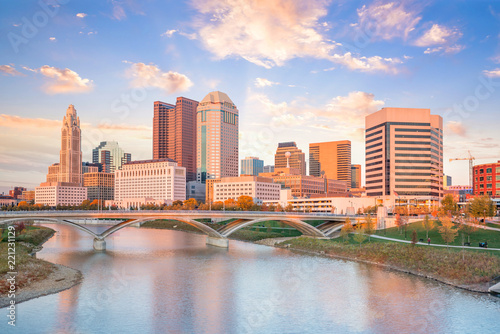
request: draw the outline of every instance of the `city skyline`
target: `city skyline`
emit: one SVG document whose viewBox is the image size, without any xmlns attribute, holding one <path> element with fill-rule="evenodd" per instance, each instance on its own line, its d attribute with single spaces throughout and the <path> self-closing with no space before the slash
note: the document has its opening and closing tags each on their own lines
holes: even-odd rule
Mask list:
<svg viewBox="0 0 500 334">
<path fill-rule="evenodd" d="M 467 2 L 444 7 L 444 1 L 421 4 L 409 2 L 326 2 L 320 1 L 259 4 L 250 1 L 251 8 L 243 13 L 237 9 L 248 2 L 198 1 L 187 3 L 138 2 L 77 4 L 53 1 L 44 7 L 35 2 L 2 4 L 0 22 L 7 36 L 0 44 L 0 82 L 4 95 L 0 116 L 1 140 L 10 145 L 3 145 L 0 152 L 0 191 L 5 192 L 13 186 L 22 185 L 32 189 L 44 178 L 47 166 L 58 160 L 56 129 L 61 127 L 60 114 L 68 104 L 75 104 L 81 117 L 83 161 L 91 161 L 91 150 L 101 142 L 115 140 L 138 160 L 151 158 L 153 101 L 173 101 L 178 95 L 199 101 L 210 91 L 219 90 L 228 94 L 240 111 L 240 160 L 247 156 L 258 156 L 270 165 L 278 142 L 295 141 L 308 157 L 308 143 L 341 140 L 352 140 L 352 164 L 365 164 L 363 126 L 365 116 L 384 107 L 427 108 L 444 119 L 444 173 L 453 177 L 453 184 L 468 184 L 468 167 L 466 162 L 448 162 L 448 158 L 467 157 L 467 149 L 471 149 L 479 164 L 498 160 L 500 135 L 496 133 L 493 120 L 500 97 L 494 92 L 499 88 L 500 55 L 497 31 L 500 8 L 498 4 Z M 47 16 L 47 23 L 35 22 L 33 18 L 41 12 Z M 29 24 L 34 25 L 36 32 L 27 33 Z"/>
</svg>

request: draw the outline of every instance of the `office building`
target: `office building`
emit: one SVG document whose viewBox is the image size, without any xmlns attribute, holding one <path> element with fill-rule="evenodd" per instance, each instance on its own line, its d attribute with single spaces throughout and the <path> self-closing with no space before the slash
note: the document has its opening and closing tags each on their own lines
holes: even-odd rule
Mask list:
<svg viewBox="0 0 500 334">
<path fill-rule="evenodd" d="M 206 199 L 206 185 L 200 182 L 194 181 L 190 181 L 186 183 L 186 199 L 194 198 L 199 203 L 204 203 Z"/>
<path fill-rule="evenodd" d="M 197 108 L 197 181 L 205 183 L 206 179 L 214 179 L 226 177 L 234 177 L 238 176 L 238 120 L 239 122 L 238 110 L 235 105 L 224 92 L 214 91 L 205 96 L 199 104 Z"/>
<path fill-rule="evenodd" d="M 264 201 L 271 201 L 280 199 L 281 184 L 274 183 L 272 178 L 268 178 L 250 175 L 243 175 L 245 176 L 221 178 L 221 180 L 213 184 L 213 193 L 214 203 L 219 201 L 223 202 L 228 199 L 232 199 L 236 200 L 241 196 L 247 196 L 252 197 L 254 203 L 260 204 Z"/>
<path fill-rule="evenodd" d="M 275 156 L 275 163 L 274 165 L 275 169 L 282 168 L 287 168 L 287 167 L 300 169 L 300 175 L 306 175 L 306 168 L 305 155 L 297 146 L 295 142 L 286 142 L 282 143 L 279 143 Z M 287 152 L 289 152 L 291 156 L 287 157 Z"/>
<path fill-rule="evenodd" d="M 448 175 L 443 175 L 443 189 L 448 189 L 451 185 L 452 187 L 452 177 Z"/>
<path fill-rule="evenodd" d="M 263 173 L 269 173 L 274 172 L 274 165 L 267 165 L 263 166 Z"/>
<path fill-rule="evenodd" d="M 351 164 L 351 188 L 358 189 L 356 188 L 361 188 L 361 165 L 357 164 L 353 164 L 352 166 Z"/>
<path fill-rule="evenodd" d="M 102 172 L 103 170 L 102 164 L 98 163 L 83 162 L 82 165 L 82 174 Z"/>
<path fill-rule="evenodd" d="M 142 205 L 153 203 L 158 205 L 165 204 L 170 204 L 177 200 L 185 201 L 186 197 L 186 167 L 179 167 L 177 163 L 171 159 L 154 159 L 152 160 L 135 161 L 124 164 L 121 170 L 115 171 L 115 184 L 114 201 L 107 201 L 105 205 L 115 205 L 121 208 L 139 207 Z"/>
<path fill-rule="evenodd" d="M 407 203 L 420 200 L 424 203 L 438 203 L 443 194 L 443 121 L 441 116 L 431 114 L 429 109 L 396 108 L 384 108 L 365 117 L 366 155 L 366 184 L 367 196 L 390 196 L 397 199 L 398 204 Z"/>
<path fill-rule="evenodd" d="M 39 187 L 35 188 L 35 203 L 45 205 L 51 206 L 64 205 L 80 205 L 83 201 L 87 199 L 87 188 L 79 186 L 75 184 L 71 185 L 71 183 L 62 183 L 58 182 L 56 183 L 44 183 Z"/>
<path fill-rule="evenodd" d="M 264 171 L 263 169 L 264 165 L 264 161 L 259 159 L 258 157 L 245 157 L 247 158 L 241 160 L 241 175 L 252 175 L 257 176 Z"/>
<path fill-rule="evenodd" d="M 337 141 L 314 143 L 309 144 L 309 175 L 337 180 L 346 181 L 350 189 L 351 185 L 351 143 L 348 139 L 343 141 Z"/>
<path fill-rule="evenodd" d="M 16 199 L 20 198 L 23 192 L 27 190 L 26 188 L 22 187 L 15 187 L 11 190 L 9 190 L 9 196 L 14 197 L 12 198 Z"/>
<path fill-rule="evenodd" d="M 92 162 L 95 164 L 101 164 L 102 166 L 101 171 L 108 173 L 112 173 L 117 170 L 121 169 L 122 165 L 131 161 L 131 154 L 124 152 L 122 148 L 119 147 L 118 142 L 114 141 L 102 141 L 92 152 Z"/>
<path fill-rule="evenodd" d="M 473 191 L 474 195 L 488 195 L 492 198 L 500 198 L 500 160 L 496 163 L 492 163 L 477 165 L 473 167 Z"/>
<path fill-rule="evenodd" d="M 196 115 L 199 102 L 183 97 L 178 97 L 175 105 L 159 101 L 154 101 L 153 136 L 153 159 L 159 159 L 168 158 L 177 162 L 179 166 L 186 168 L 187 174 L 187 181 L 191 181 L 196 180 Z"/>
<path fill-rule="evenodd" d="M 33 201 L 34 203 L 35 199 L 35 190 L 27 190 L 23 191 L 21 196 L 20 198 L 25 201 L 29 203 Z"/>
<path fill-rule="evenodd" d="M 114 173 L 96 172 L 88 172 L 83 175 L 84 185 L 87 189 L 87 199 L 91 201 L 98 199 L 102 201 L 114 199 Z"/>
</svg>

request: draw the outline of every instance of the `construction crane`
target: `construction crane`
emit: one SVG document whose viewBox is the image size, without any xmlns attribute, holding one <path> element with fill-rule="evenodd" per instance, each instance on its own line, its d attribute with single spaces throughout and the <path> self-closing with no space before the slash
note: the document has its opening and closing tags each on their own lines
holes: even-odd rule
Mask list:
<svg viewBox="0 0 500 334">
<path fill-rule="evenodd" d="M 471 154 L 470 150 L 468 151 L 469 157 L 467 158 L 450 158 L 449 160 L 450 162 L 458 160 L 469 160 L 469 184 L 472 188 L 473 184 L 473 162 L 475 159 Z"/>
</svg>

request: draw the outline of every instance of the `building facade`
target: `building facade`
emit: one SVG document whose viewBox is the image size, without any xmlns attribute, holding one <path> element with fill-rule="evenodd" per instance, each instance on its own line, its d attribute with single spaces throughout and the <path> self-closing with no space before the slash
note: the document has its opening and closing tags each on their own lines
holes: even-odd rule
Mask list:
<svg viewBox="0 0 500 334">
<path fill-rule="evenodd" d="M 258 176 L 248 175 L 243 176 L 222 178 L 219 182 L 213 184 L 213 192 L 214 202 L 222 201 L 222 202 L 228 199 L 232 199 L 236 200 L 241 196 L 249 196 L 253 198 L 254 203 L 260 204 L 264 201 L 270 201 L 279 200 L 280 198 L 281 185 L 273 182 L 273 179 Z"/>
<path fill-rule="evenodd" d="M 64 205 L 71 205 L 73 206 L 82 204 L 83 201 L 87 199 L 87 188 L 69 184 L 71 183 L 47 183 L 35 188 L 35 203 L 45 205 L 51 206 Z"/>
<path fill-rule="evenodd" d="M 282 143 L 279 143 L 275 156 L 275 162 L 274 167 L 275 169 L 282 168 L 287 168 L 287 167 L 300 169 L 300 175 L 306 175 L 306 166 L 305 155 L 297 146 L 295 142 L 286 142 Z M 288 159 L 285 153 L 290 152 L 290 156 Z"/>
<path fill-rule="evenodd" d="M 198 203 L 204 203 L 206 200 L 206 184 L 201 183 L 196 181 L 190 181 L 186 183 L 186 199 L 194 198 Z"/>
<path fill-rule="evenodd" d="M 122 165 L 131 161 L 131 153 L 125 153 L 122 148 L 119 147 L 118 142 L 114 141 L 102 141 L 100 145 L 93 149 L 92 156 L 92 162 L 95 164 L 102 164 L 102 172 L 112 173 L 117 170 L 121 169 Z"/>
<path fill-rule="evenodd" d="M 70 105 L 67 110 L 66 115 L 63 119 L 63 125 L 61 131 L 61 146 L 59 168 L 59 182 L 78 184 L 82 185 L 82 164 L 81 141 L 81 137 L 80 120 L 76 113 L 76 110 L 73 105 Z"/>
<path fill-rule="evenodd" d="M 431 114 L 429 109 L 398 108 L 384 108 L 367 116 L 365 120 L 366 178 L 366 186 L 367 196 L 388 196 L 397 197 L 399 202 L 413 200 L 427 200 L 433 203 L 439 202 L 443 195 L 443 121 L 440 116 Z"/>
<path fill-rule="evenodd" d="M 15 187 L 11 190 L 9 190 L 9 196 L 14 197 L 12 198 L 17 199 L 21 197 L 23 192 L 27 190 L 26 188 L 22 187 Z"/>
<path fill-rule="evenodd" d="M 500 198 L 500 160 L 496 163 L 482 164 L 473 167 L 473 191 L 474 195 L 488 195 L 492 198 Z"/>
<path fill-rule="evenodd" d="M 174 201 L 179 200 L 184 201 L 186 198 L 186 167 L 179 167 L 177 163 L 171 159 L 154 159 L 152 160 L 135 161 L 124 164 L 121 170 L 115 171 L 115 184 L 114 201 L 106 204 L 116 205 L 122 208 L 136 207 L 145 204 L 153 202 L 155 203 L 170 204 Z"/>
<path fill-rule="evenodd" d="M 269 173 L 274 172 L 274 165 L 267 165 L 263 166 L 263 173 Z"/>
<path fill-rule="evenodd" d="M 353 164 L 352 166 L 351 164 L 351 188 L 356 189 L 361 188 L 361 165 L 357 164 Z"/>
<path fill-rule="evenodd" d="M 154 101 L 153 136 L 153 159 L 169 158 L 177 162 L 179 166 L 186 168 L 187 174 L 187 181 L 191 181 L 196 180 L 196 115 L 199 102 L 194 100 L 183 97 L 178 97 L 175 105 L 159 101 Z"/>
<path fill-rule="evenodd" d="M 313 143 L 309 144 L 309 175 L 344 181 L 346 181 L 350 189 L 351 185 L 351 143 L 348 139 L 343 141 L 337 141 L 317 143 Z"/>
<path fill-rule="evenodd" d="M 264 166 L 264 161 L 259 159 L 258 157 L 245 157 L 247 158 L 241 160 L 241 175 L 251 175 L 258 176 L 259 174 L 264 172 L 263 168 Z"/>
<path fill-rule="evenodd" d="M 234 177 L 238 176 L 238 145 L 239 141 L 238 132 L 239 113 L 235 105 L 224 92 L 214 91 L 205 96 L 198 106 L 197 111 L 197 181 L 204 183 L 208 179 L 216 179 L 226 177 Z"/>
<path fill-rule="evenodd" d="M 110 200 L 114 200 L 114 173 L 97 172 L 95 171 L 93 172 L 85 173 L 83 177 L 84 182 L 83 184 L 87 189 L 87 199 L 91 201 L 96 200 L 96 199 L 101 201 Z"/>
</svg>

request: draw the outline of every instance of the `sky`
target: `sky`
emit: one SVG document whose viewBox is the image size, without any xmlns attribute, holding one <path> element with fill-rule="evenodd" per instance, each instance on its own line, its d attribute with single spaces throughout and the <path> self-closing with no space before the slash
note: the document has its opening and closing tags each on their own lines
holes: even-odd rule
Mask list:
<svg viewBox="0 0 500 334">
<path fill-rule="evenodd" d="M 240 157 L 257 156 L 272 165 L 278 142 L 293 141 L 308 155 L 309 143 L 340 140 L 352 140 L 352 164 L 364 164 L 364 117 L 384 107 L 427 108 L 444 118 L 444 173 L 453 177 L 453 184 L 468 184 L 468 161 L 447 161 L 451 158 L 467 158 L 469 149 L 477 164 L 500 161 L 500 134 L 498 130 L 500 98 L 500 1 L 446 1 L 206 0 L 179 1 L 135 0 L 82 1 L 60 0 L 2 1 L 0 7 L 0 194 L 17 185 L 32 189 L 45 180 L 48 166 L 59 160 L 61 122 L 69 104 L 74 104 L 81 121 L 83 161 L 91 161 L 91 152 L 101 141 L 114 140 L 136 160 L 152 158 L 153 101 L 175 103 L 176 97 L 183 96 L 199 101 L 211 91 L 218 90 L 227 93 L 239 110 Z"/>
</svg>

